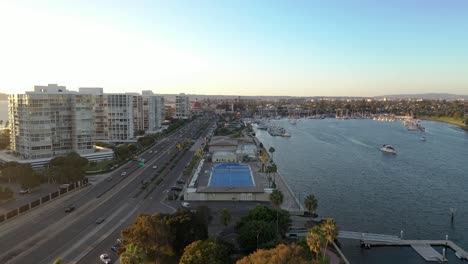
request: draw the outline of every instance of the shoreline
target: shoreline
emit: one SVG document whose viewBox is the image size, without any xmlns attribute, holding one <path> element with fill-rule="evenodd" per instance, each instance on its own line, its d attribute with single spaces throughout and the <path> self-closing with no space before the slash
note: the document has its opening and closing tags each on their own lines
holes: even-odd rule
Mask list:
<svg viewBox="0 0 468 264">
<path fill-rule="evenodd" d="M 419 119 L 426 121 L 431 121 L 445 123 L 455 125 L 462 129 L 463 130 L 468 132 L 468 125 L 464 125 L 461 123 L 454 121 L 447 120 L 436 118 L 438 117 L 419 117 Z"/>
</svg>

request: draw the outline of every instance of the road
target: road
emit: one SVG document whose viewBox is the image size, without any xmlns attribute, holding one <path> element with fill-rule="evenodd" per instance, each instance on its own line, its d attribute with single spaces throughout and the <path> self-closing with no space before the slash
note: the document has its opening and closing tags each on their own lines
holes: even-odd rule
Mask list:
<svg viewBox="0 0 468 264">
<path fill-rule="evenodd" d="M 99 263 L 99 255 L 103 253 L 110 253 L 110 248 L 122 229 L 131 224 L 139 213 L 146 212 L 172 212 L 175 207 L 164 204 L 165 191 L 173 185 L 193 155 L 195 151 L 180 152 L 175 146 L 179 140 L 189 137 L 194 137 L 205 124 L 211 124 L 203 132 L 202 136 L 207 133 L 209 127 L 213 124 L 213 120 L 200 118 L 178 130 L 152 147 L 153 153 L 149 150 L 140 156 L 145 159 L 145 166 L 140 166 L 134 161 L 129 162 L 113 173 L 111 181 L 102 181 L 96 184 L 52 202 L 42 207 L 20 216 L 14 221 L 8 222 L 0 226 L 0 248 L 5 249 L 0 252 L 0 263 L 33 263 L 38 264 L 51 263 L 58 258 L 62 258 L 64 263 Z M 171 159 L 178 162 L 150 195 L 146 196 L 147 190 L 141 190 L 141 181 L 151 179 L 165 163 L 172 163 Z M 64 207 L 73 203 L 77 209 L 69 214 L 64 212 Z M 97 218 L 105 218 L 104 223 L 96 224 Z M 172 158 L 175 155 L 181 155 L 184 153 L 180 160 Z M 120 176 L 124 170 L 127 176 Z M 153 169 L 154 165 L 158 165 L 158 169 Z M 113 260 L 118 256 L 112 255 Z"/>
</svg>

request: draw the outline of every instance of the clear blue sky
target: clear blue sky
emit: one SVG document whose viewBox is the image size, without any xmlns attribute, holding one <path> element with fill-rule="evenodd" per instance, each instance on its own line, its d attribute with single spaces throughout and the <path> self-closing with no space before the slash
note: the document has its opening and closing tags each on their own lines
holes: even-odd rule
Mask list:
<svg viewBox="0 0 468 264">
<path fill-rule="evenodd" d="M 434 92 L 468 94 L 468 1 L 464 0 L 318 1 L 98 1 L 11 1 L 0 2 L 0 30 L 2 37 L 0 44 L 0 92 L 22 92 L 37 84 L 58 83 L 73 89 L 82 86 L 103 86 L 106 92 L 136 92 L 149 88 L 157 93 L 180 93 L 259 95 L 346 95 L 367 96 L 387 94 Z"/>
</svg>

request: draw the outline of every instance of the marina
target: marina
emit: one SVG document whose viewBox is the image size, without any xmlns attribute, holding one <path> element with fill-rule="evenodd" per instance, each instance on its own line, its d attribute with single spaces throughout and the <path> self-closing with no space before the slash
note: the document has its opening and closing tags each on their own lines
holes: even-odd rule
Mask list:
<svg viewBox="0 0 468 264">
<path fill-rule="evenodd" d="M 378 122 L 367 119 L 338 120 L 328 118 L 323 120 L 311 119 L 303 119 L 296 125 L 291 125 L 288 120 L 271 120 L 271 124 L 283 127 L 295 135 L 287 140 L 280 137 L 271 137 L 267 131 L 256 130 L 256 135 L 268 149 L 271 145 L 276 149 L 275 161 L 281 174 L 301 202 L 310 193 L 314 194 L 319 202 L 318 213 L 320 217 L 331 217 L 335 218 L 341 230 L 360 230 L 367 234 L 398 234 L 403 228 L 406 237 L 423 242 L 427 239 L 441 238 L 447 233 L 454 244 L 447 258 L 452 259 L 464 248 L 468 248 L 468 239 L 464 234 L 468 233 L 468 216 L 464 205 L 468 203 L 468 196 L 463 188 L 466 184 L 466 173 L 468 166 L 463 160 L 468 154 L 468 134 L 455 126 L 439 122 L 421 121 L 426 130 L 424 136 L 428 141 L 421 141 L 421 133 L 410 133 L 403 127 L 401 122 Z M 353 235 L 354 239 L 342 238 L 342 250 L 351 263 L 376 263 L 365 261 L 372 259 L 389 259 L 381 263 L 422 263 L 426 260 L 406 242 L 397 237 L 384 237 L 378 242 L 374 236 L 372 241 L 374 250 L 359 250 L 361 233 L 340 233 L 340 237 Z M 379 150 L 383 143 L 389 143 L 398 151 L 398 155 L 390 155 Z M 406 244 L 401 246 L 379 247 L 378 243 L 387 243 L 390 238 Z M 442 243 L 431 242 L 436 251 L 442 254 Z M 458 208 L 457 213 L 453 221 L 451 219 L 451 208 Z M 420 223 L 431 223 L 424 226 Z"/>
</svg>

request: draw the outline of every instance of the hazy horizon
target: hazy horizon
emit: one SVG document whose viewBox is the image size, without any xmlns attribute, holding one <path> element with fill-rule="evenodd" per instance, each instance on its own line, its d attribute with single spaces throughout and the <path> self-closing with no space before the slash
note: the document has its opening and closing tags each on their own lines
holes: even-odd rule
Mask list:
<svg viewBox="0 0 468 264">
<path fill-rule="evenodd" d="M 202 1 L 198 2 L 180 1 L 154 1 L 124 2 L 117 6 L 109 2 L 13 1 L 0 3 L 0 27 L 3 37 L 0 46 L 0 93 L 20 93 L 31 90 L 33 86 L 57 83 L 73 91 L 80 87 L 103 87 L 105 92 L 139 92 L 146 89 L 161 94 L 175 94 L 179 93 L 213 95 L 268 96 L 360 96 L 365 97 L 398 94 L 442 93 L 468 95 L 468 34 L 468 2 L 459 0 L 439 1 L 398 1 L 376 3 L 366 1 L 296 1 L 287 3 L 266 1 Z"/>
</svg>

